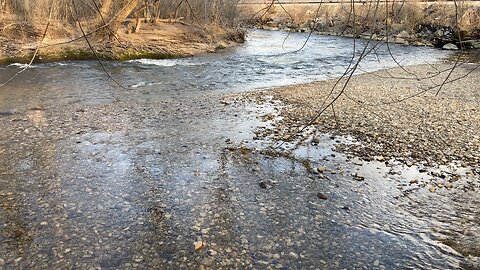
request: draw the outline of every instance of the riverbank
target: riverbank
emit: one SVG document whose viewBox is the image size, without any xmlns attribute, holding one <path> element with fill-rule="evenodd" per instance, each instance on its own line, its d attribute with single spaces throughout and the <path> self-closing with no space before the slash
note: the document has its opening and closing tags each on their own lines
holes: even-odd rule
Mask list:
<svg viewBox="0 0 480 270">
<path fill-rule="evenodd" d="M 274 129 L 259 130 L 256 135 L 260 138 L 267 138 L 276 141 L 298 141 L 297 131 L 311 120 L 315 115 L 335 98 L 339 97 L 313 124 L 314 130 L 323 133 L 354 137 L 356 142 L 345 142 L 338 145 L 337 150 L 360 157 L 366 161 L 373 160 L 383 161 L 396 160 L 410 166 L 414 164 L 431 167 L 445 165 L 472 166 L 474 175 L 480 173 L 480 102 L 478 89 L 480 74 L 477 64 L 464 64 L 454 69 L 446 84 L 439 88 L 452 68 L 450 64 L 434 64 L 389 69 L 355 76 L 347 83 L 344 93 L 340 93 L 348 78 L 330 80 L 283 87 L 247 94 L 247 100 L 278 106 L 277 101 L 281 102 L 278 116 L 264 116 L 273 121 Z M 315 137 L 304 143 L 319 143 Z M 306 139 L 300 133 L 300 141 Z"/>
<path fill-rule="evenodd" d="M 297 4 L 287 3 L 280 5 L 276 3 L 272 5 L 266 4 L 250 4 L 245 8 L 250 26 L 261 29 L 290 31 L 295 32 L 312 32 L 324 35 L 332 35 L 370 39 L 418 46 L 432 46 L 449 50 L 470 49 L 480 49 L 480 7 L 474 2 L 466 2 L 457 8 L 450 3 L 433 3 L 429 2 L 399 3 L 392 2 L 392 5 L 376 4 L 372 2 L 359 2 L 353 7 L 348 3 L 327 3 L 320 4 Z M 354 11 L 356 16 L 351 16 Z"/>
<path fill-rule="evenodd" d="M 98 40 L 89 35 L 90 41 L 95 53 L 89 46 L 78 29 L 69 29 L 64 26 L 51 25 L 43 42 L 41 37 L 46 25 L 35 26 L 31 25 L 22 25 L 17 22 L 11 22 L 1 21 L 5 30 L 0 35 L 0 63 L 4 64 L 13 63 L 29 63 L 39 45 L 39 49 L 34 62 L 47 62 L 67 60 L 82 60 L 99 58 L 105 60 L 125 60 L 143 58 L 152 58 L 156 59 L 186 57 L 214 51 L 235 45 L 244 41 L 244 31 L 237 29 L 227 29 L 212 25 L 203 28 L 178 21 L 170 23 L 168 22 L 142 23 L 141 31 L 135 32 L 125 31 L 118 31 L 116 38 Z"/>
</svg>

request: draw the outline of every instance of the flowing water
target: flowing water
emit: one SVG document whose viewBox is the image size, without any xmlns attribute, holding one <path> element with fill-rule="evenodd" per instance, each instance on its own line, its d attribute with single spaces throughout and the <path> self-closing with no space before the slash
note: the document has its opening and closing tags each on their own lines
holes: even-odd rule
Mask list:
<svg viewBox="0 0 480 270">
<path fill-rule="evenodd" d="M 397 187 L 403 185 L 407 174 L 424 179 L 429 175 L 396 166 L 404 175 L 389 175 L 385 164 L 377 162 L 360 163 L 332 150 L 335 141 L 348 139 L 325 136 L 320 145 L 298 149 L 293 157 L 262 154 L 237 145 L 260 146 L 252 142 L 254 128 L 265 124 L 257 119 L 258 114 L 276 108 L 226 105 L 221 101 L 225 95 L 257 89 L 338 77 L 342 74 L 352 58 L 352 51 L 361 52 L 367 41 L 313 35 L 303 50 L 299 51 L 307 37 L 304 33 L 291 34 L 252 30 L 245 44 L 219 53 L 181 59 L 110 62 L 105 64 L 111 75 L 127 88 L 122 89 L 110 81 L 95 61 L 79 61 L 33 65 L 0 91 L 0 269 L 206 269 L 210 268 L 255 269 L 449 269 L 478 267 L 478 247 L 465 251 L 464 247 L 479 246 L 479 193 L 460 191 L 430 194 L 422 189 L 409 194 Z M 430 48 L 391 45 L 391 55 L 385 45 L 380 45 L 362 61 L 357 73 L 397 66 L 392 56 L 403 65 L 432 63 L 448 56 L 445 52 Z M 300 159 L 308 157 L 313 164 L 327 167 L 326 179 L 320 179 L 308 171 Z M 21 65 L 0 66 L 0 81 L 4 81 L 20 70 Z M 348 174 L 358 170 L 368 177 L 362 182 L 352 181 Z M 465 176 L 465 184 L 478 185 L 478 180 Z M 266 180 L 273 188 L 264 189 L 258 184 Z M 195 251 L 194 242 L 203 242 L 203 247 Z M 318 199 L 318 192 L 328 195 L 328 200 Z"/>
</svg>

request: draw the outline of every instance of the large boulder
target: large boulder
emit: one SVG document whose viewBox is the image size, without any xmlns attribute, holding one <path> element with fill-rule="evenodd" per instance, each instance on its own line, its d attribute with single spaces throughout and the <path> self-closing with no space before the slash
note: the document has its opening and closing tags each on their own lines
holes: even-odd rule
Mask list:
<svg viewBox="0 0 480 270">
<path fill-rule="evenodd" d="M 466 48 L 469 49 L 480 49 L 480 40 L 465 40 L 464 42 L 463 40 L 461 44 Z"/>
<path fill-rule="evenodd" d="M 442 48 L 442 49 L 449 50 L 458 50 L 458 48 L 455 44 L 449 43 L 445 44 Z"/>
</svg>

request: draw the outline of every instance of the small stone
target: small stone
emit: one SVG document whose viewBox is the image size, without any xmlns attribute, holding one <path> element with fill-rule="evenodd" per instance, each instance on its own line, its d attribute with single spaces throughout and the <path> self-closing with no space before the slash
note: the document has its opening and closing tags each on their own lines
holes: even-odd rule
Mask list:
<svg viewBox="0 0 480 270">
<path fill-rule="evenodd" d="M 363 164 L 364 163 L 360 160 L 356 161 L 354 161 L 353 164 L 358 166 L 362 166 Z"/>
<path fill-rule="evenodd" d="M 264 266 L 271 264 L 269 262 L 261 260 L 259 260 L 256 262 L 262 265 L 266 265 Z"/>
<path fill-rule="evenodd" d="M 447 182 L 445 185 L 445 188 L 449 189 L 453 188 L 453 184 L 451 182 Z"/>
<path fill-rule="evenodd" d="M 374 262 L 374 266 L 379 266 L 380 263 L 379 260 L 375 260 Z"/>
<path fill-rule="evenodd" d="M 48 224 L 48 222 L 44 221 L 43 221 L 39 224 L 43 226 L 49 225 Z"/>
<path fill-rule="evenodd" d="M 142 262 L 143 260 L 143 256 L 139 255 L 137 255 L 133 257 L 133 260 L 138 263 Z"/>
<path fill-rule="evenodd" d="M 70 248 L 66 248 L 64 251 L 64 254 L 68 253 L 72 250 Z"/>
<path fill-rule="evenodd" d="M 409 33 L 406 31 L 404 30 L 402 31 L 395 36 L 398 38 L 405 38 L 410 37 Z"/>
<path fill-rule="evenodd" d="M 353 173 L 352 175 L 356 181 L 363 181 L 365 180 L 364 176 L 357 173 Z"/>
<path fill-rule="evenodd" d="M 215 261 L 215 258 L 213 257 L 206 257 L 202 262 L 203 265 L 206 266 L 207 269 L 211 269 L 210 265 L 211 267 Z M 179 269 L 183 269 L 186 267 L 179 267 Z"/>
<path fill-rule="evenodd" d="M 317 196 L 319 199 L 326 200 L 327 200 L 328 197 L 324 194 L 319 192 L 318 194 L 317 192 Z"/>
<path fill-rule="evenodd" d="M 298 259 L 299 258 L 298 254 L 297 254 L 294 252 L 290 252 L 289 255 L 292 259 Z"/>
<path fill-rule="evenodd" d="M 434 34 L 435 37 L 439 38 L 443 37 L 444 33 L 440 28 L 439 30 L 437 30 Z"/>
<path fill-rule="evenodd" d="M 376 157 L 377 161 L 383 161 L 386 159 L 384 157 L 380 155 L 381 156 L 378 156 Z"/>
<path fill-rule="evenodd" d="M 435 186 L 431 186 L 429 189 L 430 192 L 435 193 L 437 189 Z"/>
<path fill-rule="evenodd" d="M 317 172 L 322 173 L 326 171 L 326 167 L 324 166 L 320 166 L 317 168 Z"/>
<path fill-rule="evenodd" d="M 411 181 L 410 179 L 410 184 L 414 184 L 419 182 L 418 181 L 417 179 L 412 179 Z"/>
<path fill-rule="evenodd" d="M 259 182 L 259 186 L 262 188 L 267 189 L 273 188 L 276 184 L 276 182 L 271 180 L 267 180 Z"/>
<path fill-rule="evenodd" d="M 211 250 L 210 248 L 209 253 L 211 256 L 216 256 L 217 255 L 217 251 L 216 251 L 212 249 Z"/>
</svg>

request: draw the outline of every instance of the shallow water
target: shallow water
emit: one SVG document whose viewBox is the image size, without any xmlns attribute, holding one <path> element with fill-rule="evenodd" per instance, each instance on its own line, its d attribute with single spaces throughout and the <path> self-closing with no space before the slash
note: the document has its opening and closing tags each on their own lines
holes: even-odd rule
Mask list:
<svg viewBox="0 0 480 270">
<path fill-rule="evenodd" d="M 286 32 L 252 31 L 244 45 L 218 53 L 183 59 L 145 60 L 105 63 L 111 75 L 128 88 L 122 90 L 107 78 L 97 63 L 90 61 L 41 64 L 25 71 L 13 82 L 0 90 L 0 268 L 11 269 L 95 268 L 112 269 L 246 268 L 257 269 L 344 269 L 467 268 L 474 260 L 442 243 L 441 239 L 478 236 L 478 193 L 458 191 L 429 194 L 422 186 L 412 197 L 399 187 L 408 177 L 386 175 L 387 168 L 379 162 L 358 164 L 332 149 L 336 140 L 322 134 L 321 144 L 298 150 L 291 156 L 271 156 L 237 146 L 263 149 L 268 142 L 253 141 L 253 128 L 270 125 L 258 120 L 257 115 L 276 110 L 270 107 L 253 107 L 238 103 L 227 105 L 221 101 L 225 95 L 255 89 L 340 76 L 351 58 L 353 40 L 349 38 L 313 36 L 303 51 L 291 53 L 302 46 L 307 34 L 292 33 L 282 47 Z M 405 65 L 442 60 L 447 53 L 435 49 L 392 45 L 393 54 Z M 376 70 L 396 65 L 381 46 L 375 55 L 367 57 L 359 72 Z M 329 170 L 322 179 L 308 171 L 301 158 L 308 158 L 316 166 L 324 166 Z M 0 82 L 21 69 L 16 65 L 0 67 Z M 365 175 L 365 181 L 355 182 L 349 174 L 358 170 Z M 267 180 L 275 182 L 271 189 L 262 189 L 258 183 Z M 202 240 L 206 245 L 196 252 L 193 243 Z M 318 199 L 319 192 L 327 195 L 327 200 Z M 364 41 L 357 41 L 358 51 Z M 396 168 L 406 173 L 406 168 Z"/>
</svg>

